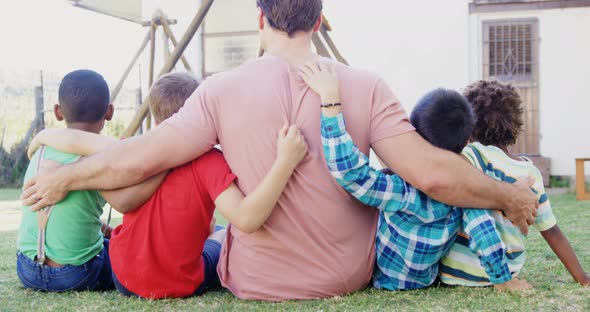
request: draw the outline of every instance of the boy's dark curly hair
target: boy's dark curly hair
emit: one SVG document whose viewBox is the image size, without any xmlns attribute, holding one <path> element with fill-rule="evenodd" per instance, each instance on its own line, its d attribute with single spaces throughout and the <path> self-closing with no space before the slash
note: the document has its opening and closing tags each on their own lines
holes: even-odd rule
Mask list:
<svg viewBox="0 0 590 312">
<path fill-rule="evenodd" d="M 479 142 L 485 145 L 492 145 L 502 147 L 506 147 L 515 144 L 518 137 L 522 130 L 523 124 L 523 112 L 521 99 L 515 88 L 509 84 L 504 84 L 495 80 L 489 81 L 481 80 L 470 85 L 466 88 L 463 94 L 472 105 L 476 121 L 474 130 L 472 134 L 472 140 Z"/>
</svg>

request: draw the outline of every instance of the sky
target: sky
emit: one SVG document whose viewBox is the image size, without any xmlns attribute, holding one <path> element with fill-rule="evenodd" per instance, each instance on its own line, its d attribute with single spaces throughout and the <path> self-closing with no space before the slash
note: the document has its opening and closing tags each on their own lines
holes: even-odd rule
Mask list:
<svg viewBox="0 0 590 312">
<path fill-rule="evenodd" d="M 1 0 L 0 11 L 4 15 L 0 19 L 0 37 L 3 42 L 0 52 L 0 69 L 15 70 L 43 70 L 62 75 L 72 70 L 83 68 L 93 69 L 101 73 L 110 85 L 114 85 L 118 80 L 142 41 L 147 30 L 140 25 L 74 7 L 67 0 Z"/>
</svg>

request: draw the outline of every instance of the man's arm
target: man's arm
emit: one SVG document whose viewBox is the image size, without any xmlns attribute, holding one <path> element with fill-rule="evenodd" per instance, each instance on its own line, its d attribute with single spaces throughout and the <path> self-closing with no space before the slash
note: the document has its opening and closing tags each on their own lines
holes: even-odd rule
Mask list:
<svg viewBox="0 0 590 312">
<path fill-rule="evenodd" d="M 212 148 L 217 142 L 216 128 L 206 106 L 205 93 L 206 82 L 197 89 L 197 91 L 187 101 L 184 107 L 176 114 L 154 129 L 143 135 L 120 141 L 112 145 L 106 150 L 74 164 L 64 166 L 49 174 L 35 177 L 25 182 L 22 198 L 24 204 L 31 206 L 31 210 L 37 210 L 57 202 L 65 197 L 69 191 L 87 189 L 111 190 L 134 185 L 160 172 L 185 163 L 201 155 Z"/>
<path fill-rule="evenodd" d="M 293 172 L 298 165 L 304 158 L 307 153 L 308 148 L 305 140 L 297 128 L 293 126 L 289 128 L 285 126 L 280 130 L 277 147 L 278 151 L 276 160 L 271 169 L 255 190 L 245 197 L 234 182 L 215 199 L 215 205 L 226 219 L 230 223 L 241 231 L 247 233 L 252 233 L 258 230 L 263 223 L 268 219 Z"/>
<path fill-rule="evenodd" d="M 518 226 L 523 233 L 528 233 L 528 226 L 534 222 L 534 217 L 538 203 L 535 194 L 529 189 L 534 183 L 534 179 L 529 177 L 513 184 L 504 183 L 493 179 L 476 170 L 457 155 L 435 147 L 428 143 L 417 132 L 410 132 L 378 141 L 372 145 L 376 153 L 385 163 L 389 167 L 404 179 L 436 200 L 455 206 L 502 210 L 512 222 Z"/>
<path fill-rule="evenodd" d="M 113 138 L 89 132 L 73 129 L 52 128 L 41 131 L 33 140 L 29 148 L 29 153 L 32 155 L 40 145 L 46 145 L 61 151 L 78 155 L 87 156 L 95 154 L 105 150 L 118 141 Z M 119 189 L 108 191 L 101 191 L 100 194 L 114 209 L 122 213 L 128 213 L 141 205 L 151 197 L 165 178 L 167 172 L 163 172 L 135 185 Z"/>
<path fill-rule="evenodd" d="M 477 171 L 462 160 L 458 155 L 437 148 L 428 143 L 418 134 L 414 131 L 373 142 L 372 147 L 385 164 L 410 184 L 437 200 L 453 206 L 503 210 L 509 219 L 522 229 L 522 233 L 528 233 L 528 225 L 534 223 L 534 214 L 538 203 L 535 196 L 528 187 L 535 182 L 528 179 L 512 185 L 499 182 Z M 321 96 L 322 103 L 340 103 L 339 81 L 336 72 L 323 63 L 317 64 L 311 63 L 303 66 L 299 69 L 299 74 L 310 87 Z M 373 116 L 388 116 L 387 111 L 397 106 L 399 111 L 399 104 L 389 89 L 383 83 L 379 83 L 374 94 L 374 105 L 380 111 Z M 373 126 L 401 121 L 394 117 L 386 120 L 382 118 L 372 120 Z M 340 106 L 323 109 L 328 116 L 335 115 L 340 112 Z M 380 129 L 382 137 L 385 128 Z"/>
<path fill-rule="evenodd" d="M 340 185 L 356 198 L 365 204 L 389 212 L 394 212 L 403 208 L 403 202 L 407 201 L 406 186 L 403 180 L 398 175 L 388 175 L 370 167 L 368 157 L 360 152 L 350 136 L 346 131 L 344 117 L 340 112 L 333 117 L 334 113 L 339 112 L 339 108 L 324 109 L 329 116 L 322 114 L 321 121 L 322 143 L 326 161 L 331 174 Z"/>
</svg>

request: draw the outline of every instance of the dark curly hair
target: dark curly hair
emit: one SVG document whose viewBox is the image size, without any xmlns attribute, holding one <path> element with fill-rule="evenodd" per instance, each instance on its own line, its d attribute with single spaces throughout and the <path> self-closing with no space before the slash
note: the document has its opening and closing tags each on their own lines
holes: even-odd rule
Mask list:
<svg viewBox="0 0 590 312">
<path fill-rule="evenodd" d="M 515 144 L 518 137 L 522 130 L 523 124 L 523 112 L 521 99 L 515 88 L 511 84 L 506 84 L 496 81 L 489 81 L 481 80 L 470 85 L 466 88 L 463 94 L 472 105 L 476 120 L 475 127 L 472 136 L 472 140 L 479 142 L 485 145 L 492 145 L 500 147 L 506 147 Z"/>
</svg>

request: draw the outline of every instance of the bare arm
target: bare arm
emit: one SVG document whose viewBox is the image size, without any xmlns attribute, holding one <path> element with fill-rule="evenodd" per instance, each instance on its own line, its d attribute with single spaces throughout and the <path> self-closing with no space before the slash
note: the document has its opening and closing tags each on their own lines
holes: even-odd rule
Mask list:
<svg viewBox="0 0 590 312">
<path fill-rule="evenodd" d="M 438 201 L 446 203 L 453 206 L 503 210 L 509 219 L 519 226 L 523 233 L 528 233 L 528 225 L 533 223 L 535 211 L 538 204 L 536 197 L 528 187 L 534 183 L 531 179 L 512 185 L 500 182 L 486 176 L 469 165 L 457 155 L 450 152 L 436 148 L 426 141 L 415 131 L 381 140 L 371 145 L 376 153 L 385 164 L 406 181 Z M 340 95 L 339 84 L 336 73 L 324 63 L 318 65 L 312 63 L 301 67 L 299 73 L 306 83 L 321 96 L 322 103 L 340 103 Z M 322 109 L 327 116 L 336 116 L 340 111 L 340 106 Z"/>
<path fill-rule="evenodd" d="M 373 148 L 379 157 L 395 172 L 411 184 L 420 189 L 436 200 L 458 207 L 475 207 L 485 209 L 503 210 L 507 217 L 520 228 L 523 233 L 528 233 L 528 225 L 534 223 L 534 217 L 538 203 L 536 197 L 529 187 L 534 183 L 534 179 L 528 178 L 520 183 L 510 184 L 497 181 L 483 174 L 465 162 L 460 156 L 444 150 L 439 149 L 431 145 L 415 132 L 411 132 L 375 142 Z"/>
<path fill-rule="evenodd" d="M 590 275 L 584 271 L 570 243 L 558 226 L 557 225 L 545 231 L 540 233 L 558 257 L 575 280 L 579 283 L 586 286 L 590 286 Z"/>
<path fill-rule="evenodd" d="M 118 140 L 110 137 L 84 131 L 74 129 L 60 128 L 51 128 L 43 130 L 36 135 L 29 146 L 28 153 L 30 159 L 32 156 L 41 145 L 46 145 L 61 151 L 64 152 L 78 155 L 87 156 L 103 151 Z"/>
<path fill-rule="evenodd" d="M 121 213 L 125 214 L 134 210 L 143 204 L 153 195 L 165 178 L 168 171 L 165 171 L 150 178 L 142 182 L 132 186 L 114 190 L 104 191 L 100 191 L 101 196 L 116 210 Z"/>
<path fill-rule="evenodd" d="M 216 100 L 208 100 L 216 95 L 207 96 L 207 82 L 204 82 L 186 102 L 179 112 L 154 129 L 145 134 L 114 143 L 106 150 L 74 164 L 64 166 L 46 175 L 39 175 L 25 182 L 23 194 L 21 199 L 35 211 L 41 208 L 55 203 L 62 199 L 72 190 L 90 189 L 109 190 L 130 186 L 138 183 L 160 172 L 185 163 L 196 158 L 212 148 L 217 142 L 217 134 L 213 116 L 207 103 L 216 103 Z"/>
<path fill-rule="evenodd" d="M 307 153 L 307 146 L 303 137 L 295 127 L 288 128 L 284 127 L 279 134 L 278 151 L 278 156 L 270 171 L 252 193 L 245 197 L 234 182 L 223 192 L 216 199 L 214 203 L 226 220 L 241 231 L 247 233 L 252 233 L 258 230 L 270 215 L 294 170 Z"/>
<path fill-rule="evenodd" d="M 40 145 L 47 145 L 64 152 L 86 156 L 95 154 L 106 150 L 118 141 L 113 138 L 89 132 L 73 129 L 67 129 L 54 128 L 41 131 L 33 140 L 29 148 L 29 154 L 32 155 Z M 167 172 L 162 172 L 140 183 L 131 186 L 113 190 L 100 192 L 104 199 L 116 210 L 122 213 L 128 213 L 141 205 L 151 197 L 165 178 Z"/>
</svg>

